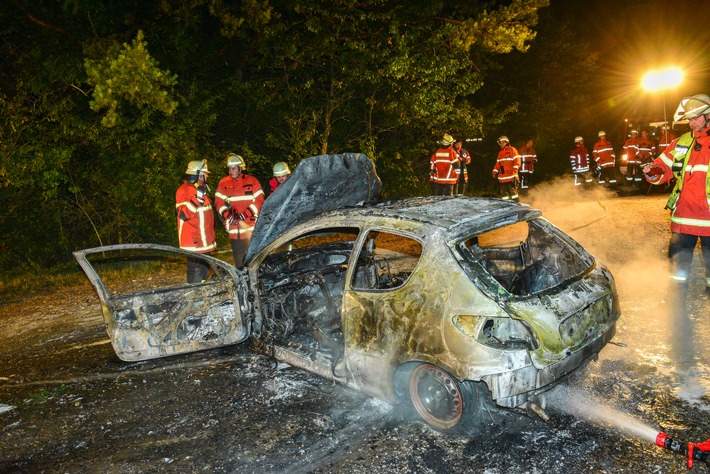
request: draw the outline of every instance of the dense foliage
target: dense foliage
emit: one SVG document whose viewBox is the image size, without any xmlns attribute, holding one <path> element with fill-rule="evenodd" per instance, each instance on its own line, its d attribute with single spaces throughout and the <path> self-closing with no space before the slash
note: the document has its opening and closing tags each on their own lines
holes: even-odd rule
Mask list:
<svg viewBox="0 0 710 474">
<path fill-rule="evenodd" d="M 175 245 L 174 194 L 187 161 L 206 158 L 214 172 L 210 179 L 213 189 L 224 171 L 220 162 L 229 150 L 245 156 L 249 172 L 265 182 L 275 161 L 287 161 L 292 167 L 305 157 L 325 153 L 364 152 L 375 160 L 388 196 L 428 193 L 428 158 L 443 132 L 465 137 L 498 133 L 498 128 L 544 112 L 548 99 L 539 87 L 545 76 L 565 68 L 548 61 L 544 70 L 506 74 L 506 57 L 522 64 L 536 35 L 538 12 L 549 0 L 467 1 L 414 0 L 410 2 L 279 0 L 187 0 L 95 1 L 11 0 L 0 4 L 0 112 L 1 268 L 41 268 L 68 260 L 73 249 L 124 242 L 154 242 Z M 591 57 L 567 45 L 568 61 L 583 63 Z M 550 124 L 527 122 L 547 132 Z"/>
</svg>

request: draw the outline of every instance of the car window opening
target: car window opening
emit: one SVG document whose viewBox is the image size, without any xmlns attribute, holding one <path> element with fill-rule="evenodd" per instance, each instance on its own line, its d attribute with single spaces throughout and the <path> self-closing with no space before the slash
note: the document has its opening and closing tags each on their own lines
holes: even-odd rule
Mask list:
<svg viewBox="0 0 710 474">
<path fill-rule="evenodd" d="M 370 231 L 365 240 L 365 244 L 358 258 L 354 274 L 352 287 L 356 290 L 389 290 L 398 288 L 404 285 L 416 267 L 420 260 L 422 252 L 422 244 L 416 240 L 402 235 L 379 231 Z"/>
<path fill-rule="evenodd" d="M 326 350 L 336 357 L 343 353 L 343 339 L 340 316 L 348 262 L 358 235 L 358 228 L 335 228 L 304 235 L 291 240 L 267 256 L 259 267 L 260 299 L 264 315 L 264 330 L 275 338 L 285 338 L 306 348 Z"/>
<path fill-rule="evenodd" d="M 523 296 L 535 294 L 557 286 L 563 282 L 579 275 L 588 269 L 593 263 L 592 257 L 579 246 L 575 246 L 553 226 L 544 220 L 537 219 L 529 222 L 520 222 L 483 233 L 466 239 L 458 248 L 467 263 L 476 263 L 473 267 L 465 265 L 468 274 L 477 282 L 476 268 L 485 271 L 501 286 L 514 295 Z"/>
</svg>

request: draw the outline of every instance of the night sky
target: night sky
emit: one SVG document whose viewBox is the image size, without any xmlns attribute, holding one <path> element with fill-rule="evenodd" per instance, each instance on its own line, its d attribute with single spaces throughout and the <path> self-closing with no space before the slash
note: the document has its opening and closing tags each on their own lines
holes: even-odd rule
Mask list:
<svg viewBox="0 0 710 474">
<path fill-rule="evenodd" d="M 672 66 L 680 67 L 685 73 L 685 81 L 675 89 L 665 91 L 667 116 L 671 117 L 681 98 L 698 93 L 710 93 L 710 25 L 708 4 L 702 1 L 633 0 L 551 0 L 550 10 L 554 17 L 578 23 L 581 38 L 589 38 L 598 52 L 601 67 L 597 79 L 590 86 L 590 93 L 595 112 L 602 113 L 613 119 L 649 115 L 663 115 L 663 103 L 664 93 L 644 91 L 640 84 L 642 77 L 647 71 Z"/>
</svg>

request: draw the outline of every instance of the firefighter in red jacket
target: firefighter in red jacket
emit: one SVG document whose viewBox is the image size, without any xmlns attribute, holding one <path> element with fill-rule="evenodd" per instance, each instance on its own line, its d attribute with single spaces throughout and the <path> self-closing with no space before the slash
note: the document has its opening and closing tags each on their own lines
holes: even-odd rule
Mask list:
<svg viewBox="0 0 710 474">
<path fill-rule="evenodd" d="M 520 183 L 520 189 L 523 190 L 528 189 L 530 184 L 530 178 L 534 171 L 534 165 L 538 162 L 536 153 L 533 147 L 533 140 L 529 138 L 519 150 L 521 158 L 521 167 L 519 171 Z"/>
<path fill-rule="evenodd" d="M 456 171 L 459 161 L 458 155 L 452 146 L 455 140 L 451 135 L 445 134 L 441 143 L 443 146 L 435 151 L 430 160 L 430 180 L 432 187 L 432 195 L 441 195 L 452 196 L 454 187 L 457 182 L 457 176 Z"/>
<path fill-rule="evenodd" d="M 468 150 L 462 148 L 462 140 L 455 140 L 453 147 L 457 154 L 459 161 L 459 163 L 455 170 L 457 177 L 457 182 L 455 194 L 460 195 L 465 195 L 466 188 L 469 180 L 468 175 L 467 167 L 471 162 L 471 156 Z"/>
<path fill-rule="evenodd" d="M 623 150 L 626 157 L 626 181 L 633 181 L 637 171 L 638 165 L 637 156 L 639 149 L 638 142 L 639 144 L 638 132 L 635 130 L 630 130 L 630 138 L 627 139 L 623 146 Z"/>
<path fill-rule="evenodd" d="M 236 268 L 243 268 L 245 255 L 252 236 L 253 230 L 264 200 L 264 194 L 258 179 L 242 172 L 246 167 L 243 158 L 239 155 L 231 153 L 227 155 L 226 164 L 228 175 L 219 182 L 215 198 L 216 209 L 223 221 L 229 236 Z"/>
<path fill-rule="evenodd" d="M 668 125 L 663 125 L 661 128 L 661 133 L 659 142 L 658 151 L 663 152 L 669 145 L 673 140 L 677 138 L 677 135 L 670 130 L 669 129 Z"/>
<path fill-rule="evenodd" d="M 701 242 L 705 271 L 705 290 L 710 295 L 710 103 L 710 96 L 703 94 L 682 99 L 674 117 L 675 121 L 688 120 L 691 131 L 672 141 L 668 147 L 650 164 L 644 167 L 643 172 L 647 181 L 653 184 L 663 184 L 675 177 L 676 183 L 665 207 L 671 210 L 671 239 L 669 247 L 669 255 L 672 265 L 671 280 L 676 283 L 680 304 L 684 304 L 687 293 L 693 255 L 698 238 Z"/>
<path fill-rule="evenodd" d="M 281 183 L 282 185 L 290 175 L 291 172 L 288 166 L 285 162 L 278 162 L 273 165 L 272 169 L 273 177 L 269 180 L 269 184 L 270 190 L 269 195 L 275 191 Z"/>
<path fill-rule="evenodd" d="M 593 155 L 598 173 L 598 183 L 602 185 L 608 182 L 611 185 L 615 185 L 617 181 L 615 176 L 615 161 L 616 159 L 612 143 L 606 139 L 606 133 L 603 131 L 598 131 L 598 139 L 593 148 Z"/>
<path fill-rule="evenodd" d="M 656 147 L 654 142 L 650 138 L 647 130 L 642 130 L 638 143 L 638 152 L 636 156 L 636 164 L 637 162 L 636 172 L 634 175 L 634 181 L 639 182 L 643 181 L 644 178 L 642 170 L 643 167 L 653 161 L 653 158 L 656 153 Z"/>
<path fill-rule="evenodd" d="M 577 136 L 575 139 L 575 148 L 570 151 L 570 159 L 572 170 L 574 174 L 574 182 L 575 186 L 580 186 L 584 184 L 588 185 L 594 181 L 590 169 L 590 160 L 588 151 L 585 146 L 583 137 Z"/>
<path fill-rule="evenodd" d="M 180 248 L 203 254 L 210 254 L 216 247 L 214 224 L 214 213 L 211 200 L 208 194 L 208 188 L 206 183 L 209 171 L 205 160 L 201 161 L 190 161 L 183 177 L 183 184 L 176 190 L 176 207 L 178 236 Z M 198 283 L 205 280 L 209 271 L 209 266 L 198 259 L 188 257 L 187 264 L 187 283 Z"/>
<path fill-rule="evenodd" d="M 516 148 L 512 147 L 507 136 L 502 136 L 498 138 L 497 142 L 500 147 L 496 163 L 492 171 L 492 176 L 498 179 L 501 197 L 504 200 L 518 200 L 519 171 L 521 164 L 521 158 Z"/>
</svg>

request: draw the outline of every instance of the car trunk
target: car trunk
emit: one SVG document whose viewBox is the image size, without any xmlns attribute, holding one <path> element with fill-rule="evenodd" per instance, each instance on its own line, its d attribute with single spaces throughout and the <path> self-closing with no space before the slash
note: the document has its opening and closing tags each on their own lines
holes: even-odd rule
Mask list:
<svg viewBox="0 0 710 474">
<path fill-rule="evenodd" d="M 614 282 L 610 272 L 572 239 L 544 219 L 539 218 L 518 222 L 481 232 L 468 238 L 457 245 L 457 252 L 464 257 L 463 266 L 476 285 L 494 299 L 515 319 L 523 322 L 534 338 L 534 345 L 529 350 L 531 359 L 537 368 L 543 368 L 572 355 L 612 332 L 620 313 Z"/>
</svg>

